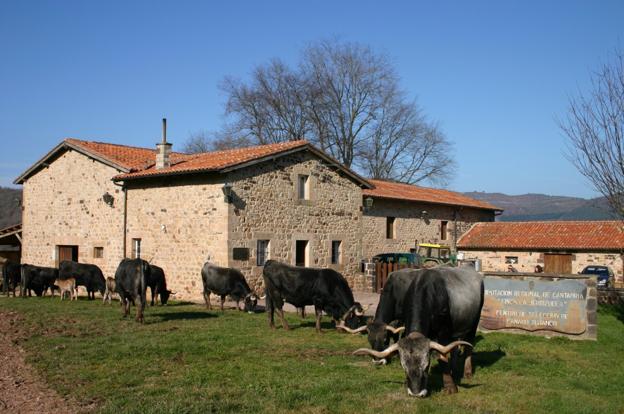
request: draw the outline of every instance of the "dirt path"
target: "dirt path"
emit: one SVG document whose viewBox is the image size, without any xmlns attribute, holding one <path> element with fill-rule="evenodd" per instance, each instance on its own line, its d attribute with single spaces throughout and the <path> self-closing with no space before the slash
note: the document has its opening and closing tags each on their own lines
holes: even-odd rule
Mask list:
<svg viewBox="0 0 624 414">
<path fill-rule="evenodd" d="M 15 413 L 77 413 L 79 409 L 50 389 L 34 369 L 25 362 L 24 350 L 15 343 L 24 335 L 19 329 L 20 315 L 15 312 L 0 312 L 0 412 Z"/>
</svg>

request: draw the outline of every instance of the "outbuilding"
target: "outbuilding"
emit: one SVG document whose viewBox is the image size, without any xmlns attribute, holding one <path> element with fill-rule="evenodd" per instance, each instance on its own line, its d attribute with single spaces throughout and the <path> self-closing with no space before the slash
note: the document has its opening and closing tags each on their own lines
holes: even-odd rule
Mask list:
<svg viewBox="0 0 624 414">
<path fill-rule="evenodd" d="M 510 270 L 516 270 L 520 272 L 534 272 L 538 265 L 545 273 L 578 273 L 589 265 L 601 265 L 611 267 L 614 272 L 616 284 L 622 285 L 623 279 L 624 228 L 621 221 L 547 221 L 543 222 L 505 222 L 477 223 L 458 240 L 458 249 L 465 259 L 476 259 L 480 260 L 483 271 L 503 272 Z"/>
</svg>

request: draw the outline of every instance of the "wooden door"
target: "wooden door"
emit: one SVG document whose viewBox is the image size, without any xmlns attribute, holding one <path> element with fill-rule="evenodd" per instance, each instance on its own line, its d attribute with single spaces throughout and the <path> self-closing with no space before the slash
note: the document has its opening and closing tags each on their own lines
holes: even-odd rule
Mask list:
<svg viewBox="0 0 624 414">
<path fill-rule="evenodd" d="M 544 272 L 547 273 L 568 274 L 572 273 L 572 254 L 544 254 Z"/>
<path fill-rule="evenodd" d="M 57 266 L 63 261 L 71 261 L 78 262 L 78 246 L 57 246 L 58 250 L 58 261 Z"/>
</svg>

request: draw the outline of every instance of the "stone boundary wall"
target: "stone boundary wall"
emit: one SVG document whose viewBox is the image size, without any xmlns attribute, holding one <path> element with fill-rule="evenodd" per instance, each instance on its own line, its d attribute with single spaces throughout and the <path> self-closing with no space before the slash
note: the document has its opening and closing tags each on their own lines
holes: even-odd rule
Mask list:
<svg viewBox="0 0 624 414">
<path fill-rule="evenodd" d="M 598 294 L 596 276 L 533 273 L 485 272 L 485 299 L 478 330 L 485 332 L 499 331 L 544 336 L 563 336 L 576 340 L 597 340 L 597 314 Z"/>
<path fill-rule="evenodd" d="M 598 288 L 598 303 L 600 304 L 619 305 L 624 307 L 624 288 Z"/>
</svg>

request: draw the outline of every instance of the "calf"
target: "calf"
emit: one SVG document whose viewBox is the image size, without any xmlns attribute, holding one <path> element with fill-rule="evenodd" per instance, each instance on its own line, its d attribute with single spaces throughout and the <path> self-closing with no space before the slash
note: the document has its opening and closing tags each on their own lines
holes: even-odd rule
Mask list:
<svg viewBox="0 0 624 414">
<path fill-rule="evenodd" d="M 171 294 L 175 294 L 169 289 L 168 291 L 165 277 L 164 270 L 160 267 L 150 264 L 150 275 L 147 281 L 147 285 L 150 289 L 151 293 L 151 306 L 154 306 L 155 300 L 158 301 L 158 297 L 160 296 L 160 302 L 162 305 L 166 305 Z"/>
<path fill-rule="evenodd" d="M 63 279 L 65 280 L 57 279 L 55 282 L 55 286 L 59 287 L 60 293 L 60 297 L 61 301 L 64 299 L 65 293 L 69 293 L 70 300 L 77 300 L 76 286 L 76 282 L 74 278 Z"/>
<path fill-rule="evenodd" d="M 223 312 L 225 297 L 229 295 L 236 303 L 237 309 L 241 310 L 239 304 L 242 299 L 244 302 L 244 311 L 252 313 L 257 305 L 258 297 L 250 288 L 241 272 L 235 269 L 219 267 L 206 261 L 201 271 L 202 280 L 204 289 L 203 294 L 207 308 L 211 310 L 210 298 L 210 294 L 213 293 L 221 297 L 221 309 Z"/>
<path fill-rule="evenodd" d="M 105 292 L 103 296 L 103 303 L 105 303 L 108 299 L 108 303 L 111 304 L 112 297 L 115 292 L 116 292 L 116 288 L 115 279 L 107 276 L 106 281 L 106 285 Z"/>
<path fill-rule="evenodd" d="M 136 319 L 137 322 L 144 323 L 144 316 L 143 314 L 146 302 L 146 296 L 147 280 L 150 276 L 150 268 L 149 263 L 141 259 L 123 259 L 120 263 L 115 274 L 115 280 L 116 290 L 120 297 L 124 308 L 124 317 L 128 317 L 131 303 L 136 303 L 138 300 Z"/>
</svg>

